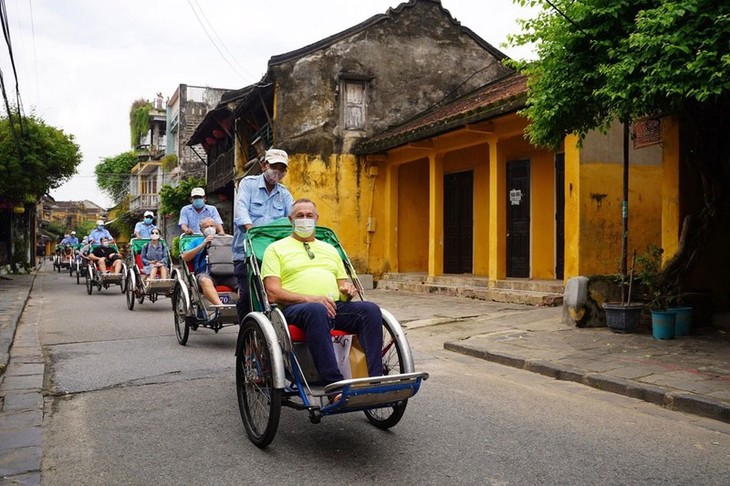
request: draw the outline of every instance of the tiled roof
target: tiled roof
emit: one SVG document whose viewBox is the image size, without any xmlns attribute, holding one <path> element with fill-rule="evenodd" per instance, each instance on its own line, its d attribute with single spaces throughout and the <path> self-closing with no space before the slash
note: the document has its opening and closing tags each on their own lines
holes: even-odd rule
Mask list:
<svg viewBox="0 0 730 486">
<path fill-rule="evenodd" d="M 406 143 L 440 134 L 467 124 L 485 120 L 523 108 L 526 97 L 526 78 L 518 74 L 512 74 L 486 85 L 445 105 L 427 110 L 401 125 L 384 131 L 372 137 L 362 140 L 355 148 L 354 153 L 362 155 L 386 150 Z"/>
</svg>

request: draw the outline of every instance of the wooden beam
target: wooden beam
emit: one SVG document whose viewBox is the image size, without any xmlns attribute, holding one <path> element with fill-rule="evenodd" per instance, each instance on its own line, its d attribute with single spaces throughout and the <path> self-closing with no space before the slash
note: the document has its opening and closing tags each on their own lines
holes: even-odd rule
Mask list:
<svg viewBox="0 0 730 486">
<path fill-rule="evenodd" d="M 484 134 L 494 134 L 495 131 L 494 124 L 490 122 L 479 122 L 481 123 L 467 124 L 464 129 L 469 132 L 472 132 Z"/>
<path fill-rule="evenodd" d="M 422 141 L 411 142 L 407 144 L 408 149 L 409 148 L 420 149 L 432 150 L 434 146 L 433 142 L 430 140 L 424 140 Z"/>
</svg>

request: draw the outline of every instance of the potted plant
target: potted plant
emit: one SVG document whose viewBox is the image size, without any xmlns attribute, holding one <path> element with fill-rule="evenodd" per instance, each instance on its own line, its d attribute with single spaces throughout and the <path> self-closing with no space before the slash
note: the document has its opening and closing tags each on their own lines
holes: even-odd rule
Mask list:
<svg viewBox="0 0 730 486">
<path fill-rule="evenodd" d="M 611 331 L 619 333 L 629 333 L 637 330 L 641 319 L 641 314 L 645 306 L 641 303 L 631 303 L 634 274 L 635 260 L 636 255 L 635 252 L 632 258 L 632 267 L 629 273 L 628 282 L 628 292 L 626 288 L 627 279 L 625 274 L 620 273 L 619 277 L 621 288 L 621 303 L 604 303 L 603 307 L 606 312 L 606 321 L 607 325 Z"/>
<path fill-rule="evenodd" d="M 638 255 L 639 271 L 637 276 L 645 287 L 648 297 L 648 303 L 650 308 L 652 323 L 652 336 L 657 339 L 674 339 L 675 333 L 676 313 L 669 308 L 677 299 L 676 283 L 664 281 L 661 276 L 661 262 L 663 250 L 655 245 L 649 245 L 646 253 Z"/>
</svg>

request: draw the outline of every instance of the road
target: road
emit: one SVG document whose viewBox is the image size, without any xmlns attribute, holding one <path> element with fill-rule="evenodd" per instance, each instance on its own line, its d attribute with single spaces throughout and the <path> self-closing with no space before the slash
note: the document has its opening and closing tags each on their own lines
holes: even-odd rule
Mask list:
<svg viewBox="0 0 730 486">
<path fill-rule="evenodd" d="M 129 312 L 118 286 L 90 295 L 68 275 L 43 271 L 38 277 L 28 305 L 40 313 L 39 335 L 47 361 L 42 470 L 43 485 L 222 484 L 458 484 L 503 485 L 563 484 L 730 484 L 730 425 L 662 409 L 647 403 L 445 351 L 441 340 L 427 325 L 408 331 L 418 368 L 432 375 L 409 405 L 403 420 L 388 432 L 371 427 L 361 412 L 325 417 L 319 425 L 310 424 L 305 412 L 284 409 L 276 438 L 269 448 L 262 452 L 248 441 L 237 408 L 233 356 L 237 327 L 227 328 L 216 335 L 206 330 L 192 332 L 187 347 L 176 344 L 170 301 L 146 302 Z M 408 307 L 408 296 L 372 292 L 372 300 L 387 302 L 395 316 Z"/>
</svg>

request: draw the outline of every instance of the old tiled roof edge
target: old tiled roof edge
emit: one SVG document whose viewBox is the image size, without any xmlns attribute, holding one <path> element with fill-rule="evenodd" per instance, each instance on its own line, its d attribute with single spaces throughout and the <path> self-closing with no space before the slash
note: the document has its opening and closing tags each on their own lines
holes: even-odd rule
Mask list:
<svg viewBox="0 0 730 486">
<path fill-rule="evenodd" d="M 445 116 L 430 122 L 426 122 L 419 125 L 418 121 L 440 112 L 448 113 L 449 109 L 466 99 L 474 97 L 492 85 L 487 85 L 436 110 L 420 114 L 399 126 L 387 130 L 368 139 L 364 139 L 354 147 L 353 153 L 357 155 L 371 154 L 393 148 L 406 143 L 438 135 L 467 124 L 486 120 L 501 115 L 517 111 L 525 106 L 527 95 L 526 90 L 520 90 L 505 97 L 499 98 L 488 104 L 464 111 L 459 111 L 449 116 Z M 509 81 L 525 81 L 520 77 L 510 77 Z M 404 127 L 412 124 L 413 128 L 404 130 Z"/>
<path fill-rule="evenodd" d="M 258 85 L 254 84 L 239 89 L 227 92 L 222 96 L 220 101 L 214 109 L 208 111 L 198 125 L 193 133 L 185 143 L 186 146 L 193 146 L 202 143 L 212 118 L 219 114 L 227 112 L 231 114 L 234 110 L 227 105 L 234 102 L 238 103 L 246 99 L 255 89 Z"/>
<path fill-rule="evenodd" d="M 362 31 L 375 24 L 389 19 L 395 14 L 399 14 L 406 8 L 411 8 L 416 5 L 419 1 L 434 3 L 438 5 L 442 12 L 446 13 L 452 23 L 457 26 L 468 35 L 483 48 L 489 52 L 499 60 L 507 58 L 505 54 L 484 40 L 470 29 L 464 26 L 452 16 L 450 12 L 442 6 L 440 0 L 411 0 L 400 4 L 394 8 L 389 8 L 385 14 L 378 14 L 360 23 L 340 32 L 298 49 L 283 54 L 272 56 L 268 63 L 269 67 L 275 66 L 282 63 L 299 58 L 303 56 L 329 46 L 339 41 Z"/>
</svg>

